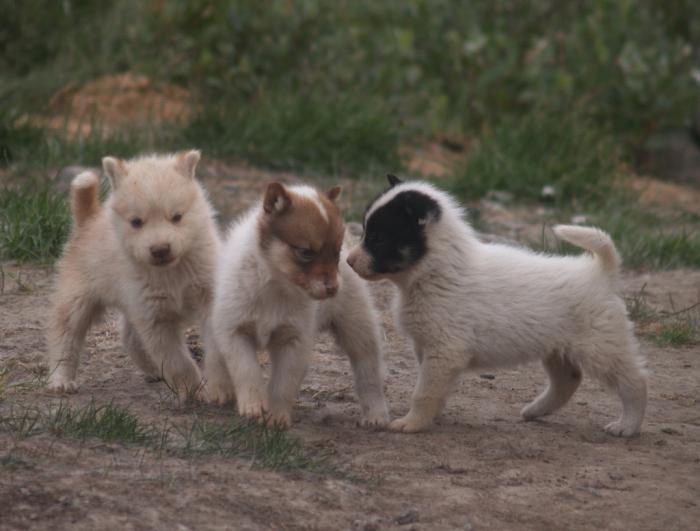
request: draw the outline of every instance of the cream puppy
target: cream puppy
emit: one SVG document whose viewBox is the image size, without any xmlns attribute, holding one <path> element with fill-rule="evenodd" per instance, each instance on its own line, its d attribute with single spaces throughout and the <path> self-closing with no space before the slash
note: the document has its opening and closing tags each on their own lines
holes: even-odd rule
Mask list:
<svg viewBox="0 0 700 531">
<path fill-rule="evenodd" d="M 366 286 L 341 259 L 344 227 L 338 208 L 334 202 L 341 190 L 338 186 L 324 193 L 307 186 L 286 187 L 279 183 L 270 183 L 262 200 L 231 227 L 218 269 L 212 316 L 213 332 L 206 347 L 203 397 L 210 402 L 223 403 L 236 398 L 239 414 L 251 417 L 266 416 L 269 423 L 290 426 L 292 408 L 305 372 L 317 332 L 324 328 L 329 329 L 349 357 L 354 372 L 356 389 L 362 412 L 362 425 L 385 425 L 388 421 L 380 368 L 380 345 L 378 321 Z M 268 349 L 271 361 L 271 374 L 266 390 L 256 354 L 257 349 Z"/>
<path fill-rule="evenodd" d="M 195 169 L 201 155 L 197 150 L 165 156 L 149 156 L 126 161 L 110 157 L 103 158 L 104 171 L 110 180 L 112 191 L 103 206 L 98 199 L 99 177 L 93 172 L 80 173 L 72 182 L 71 191 L 73 230 L 58 266 L 59 273 L 48 326 L 49 389 L 74 393 L 77 389 L 76 372 L 86 332 L 107 307 L 115 307 L 123 313 L 122 336 L 125 349 L 149 379 L 165 378 L 166 382 L 184 398 L 201 385 L 200 372 L 191 358 L 184 339 L 184 327 L 189 321 L 206 317 L 210 300 L 219 241 L 211 207 L 202 188 L 195 178 Z"/>
<path fill-rule="evenodd" d="M 461 372 L 541 360 L 549 377 L 549 387 L 521 412 L 526 420 L 549 414 L 564 406 L 579 386 L 585 371 L 619 394 L 623 408 L 622 417 L 604 427 L 609 434 L 629 437 L 639 432 L 646 406 L 646 374 L 624 303 L 618 294 L 619 257 L 609 235 L 591 227 L 555 226 L 557 236 L 593 253 L 585 256 L 550 256 L 503 245 L 482 243 L 463 219 L 463 211 L 449 195 L 424 182 L 403 182 L 389 175 L 390 188 L 370 205 L 365 215 L 363 240 L 349 255 L 347 261 L 361 277 L 371 280 L 387 277 L 399 287 L 397 314 L 399 324 L 413 342 L 420 367 L 409 414 L 390 423 L 391 430 L 411 432 L 427 429 L 444 406 L 450 390 Z"/>
</svg>

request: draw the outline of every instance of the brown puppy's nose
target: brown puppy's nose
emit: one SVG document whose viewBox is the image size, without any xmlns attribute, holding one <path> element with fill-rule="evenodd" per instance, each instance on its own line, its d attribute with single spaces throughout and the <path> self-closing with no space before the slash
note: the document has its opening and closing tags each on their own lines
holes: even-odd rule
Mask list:
<svg viewBox="0 0 700 531">
<path fill-rule="evenodd" d="M 170 254 L 170 244 L 157 244 L 149 247 L 150 252 L 153 258 L 161 260 L 166 259 Z"/>
<path fill-rule="evenodd" d="M 357 257 L 356 255 L 350 254 L 347 258 L 347 262 L 350 267 L 354 268 L 354 262 L 356 261 Z"/>
</svg>

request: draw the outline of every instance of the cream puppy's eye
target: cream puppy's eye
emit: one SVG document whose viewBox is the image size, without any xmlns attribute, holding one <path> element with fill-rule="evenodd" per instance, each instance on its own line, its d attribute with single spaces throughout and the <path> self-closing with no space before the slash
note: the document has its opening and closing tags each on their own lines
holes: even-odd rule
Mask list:
<svg viewBox="0 0 700 531">
<path fill-rule="evenodd" d="M 300 261 L 305 262 L 309 262 L 315 258 L 317 253 L 313 250 L 309 248 L 293 247 L 296 256 Z"/>
<path fill-rule="evenodd" d="M 172 223 L 176 224 L 180 222 L 182 218 L 182 214 L 178 213 L 171 218 Z"/>
<path fill-rule="evenodd" d="M 140 229 L 143 225 L 144 223 L 142 219 L 137 217 L 130 219 L 130 223 L 132 227 L 136 229 Z"/>
</svg>

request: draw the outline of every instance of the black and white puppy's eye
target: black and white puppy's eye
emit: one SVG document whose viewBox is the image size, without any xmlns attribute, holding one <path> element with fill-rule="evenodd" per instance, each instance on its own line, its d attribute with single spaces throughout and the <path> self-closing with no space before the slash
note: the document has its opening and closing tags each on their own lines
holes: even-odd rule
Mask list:
<svg viewBox="0 0 700 531">
<path fill-rule="evenodd" d="M 172 223 L 176 224 L 180 222 L 182 219 L 182 214 L 178 213 L 171 218 Z"/>
<path fill-rule="evenodd" d="M 293 247 L 296 257 L 302 262 L 309 262 L 315 258 L 317 253 L 313 250 L 309 248 L 297 247 Z"/>
<path fill-rule="evenodd" d="M 140 229 L 143 225 L 144 223 L 142 219 L 137 217 L 130 219 L 130 223 L 132 227 L 136 229 Z"/>
</svg>

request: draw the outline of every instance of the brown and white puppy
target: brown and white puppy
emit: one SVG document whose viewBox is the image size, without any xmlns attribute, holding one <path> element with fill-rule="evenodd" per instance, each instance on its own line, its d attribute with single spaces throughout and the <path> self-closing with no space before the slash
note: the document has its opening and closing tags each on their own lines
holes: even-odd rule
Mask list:
<svg viewBox="0 0 700 531">
<path fill-rule="evenodd" d="M 195 169 L 201 155 L 198 150 L 171 155 L 143 157 L 128 161 L 107 157 L 103 161 L 104 170 L 110 181 L 112 192 L 103 206 L 98 199 L 99 177 L 93 172 L 80 173 L 71 184 L 73 231 L 58 265 L 59 273 L 48 326 L 49 389 L 73 393 L 77 388 L 76 371 L 85 336 L 92 323 L 110 306 L 123 313 L 122 336 L 125 348 L 148 379 L 162 378 L 183 397 L 196 390 L 201 384 L 201 377 L 184 341 L 184 327 L 191 320 L 205 318 L 209 306 L 219 242 L 212 209 L 202 188 L 195 178 Z"/>
<path fill-rule="evenodd" d="M 213 329 L 206 346 L 204 398 L 211 402 L 223 403 L 235 397 L 240 414 L 251 417 L 266 415 L 268 422 L 286 426 L 291 425 L 291 410 L 307 367 L 316 333 L 328 327 L 351 360 L 364 425 L 384 425 L 389 421 L 382 388 L 378 321 L 365 282 L 358 278 L 345 263 L 343 245 L 344 227 L 336 201 L 341 187 L 335 187 L 324 193 L 308 186 L 285 186 L 279 183 L 270 183 L 262 200 L 231 227 L 218 265 L 211 324 Z M 257 349 L 269 349 L 271 361 L 271 373 L 266 391 L 256 353 Z"/>
</svg>

